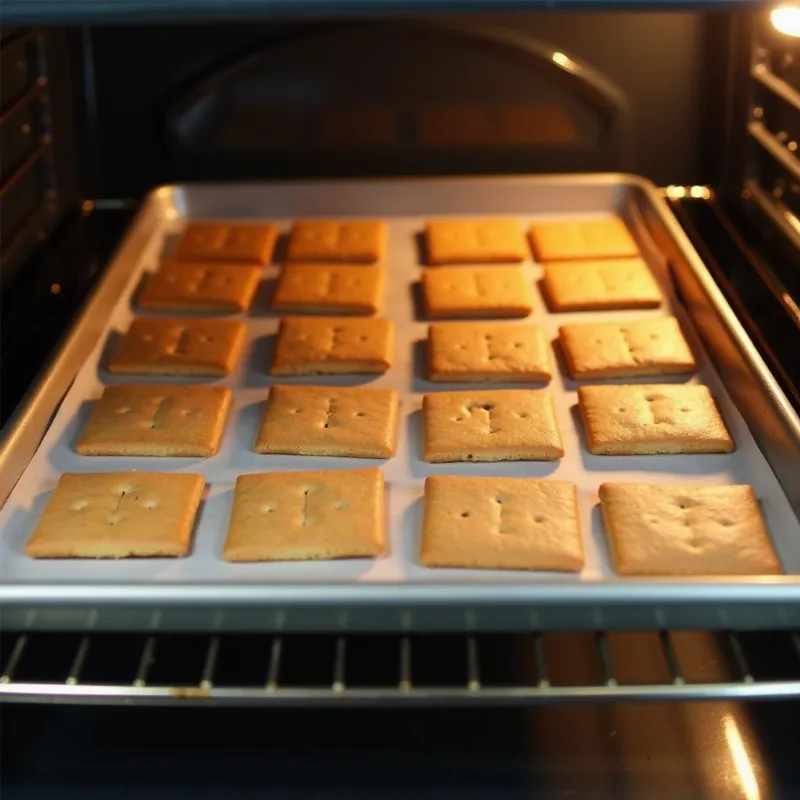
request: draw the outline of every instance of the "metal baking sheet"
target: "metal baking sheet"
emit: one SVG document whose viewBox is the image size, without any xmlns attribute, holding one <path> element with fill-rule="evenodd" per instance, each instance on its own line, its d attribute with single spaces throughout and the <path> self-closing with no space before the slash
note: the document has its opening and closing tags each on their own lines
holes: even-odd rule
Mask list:
<svg viewBox="0 0 800 800">
<path fill-rule="evenodd" d="M 703 347 L 692 319 L 696 319 L 721 368 L 747 383 L 751 395 L 761 388 L 750 423 L 766 454 L 790 469 L 784 477 L 800 474 L 800 461 L 787 445 L 800 443 L 800 424 L 733 319 L 710 279 L 655 189 L 639 178 L 609 175 L 518 179 L 477 179 L 236 186 L 164 187 L 150 195 L 103 282 L 118 287 L 113 294 L 103 284 L 88 311 L 102 327 L 61 351 L 61 382 L 70 377 L 64 363 L 82 364 L 49 426 L 18 423 L 3 445 L 0 468 L 18 466 L 25 432 L 28 446 L 46 428 L 45 435 L 0 512 L 0 601 L 5 625 L 35 627 L 277 629 L 393 629 L 623 626 L 653 628 L 668 624 L 745 626 L 774 617 L 771 624 L 795 624 L 800 613 L 800 523 L 786 494 Z M 626 217 L 669 300 L 661 310 L 548 314 L 538 287 L 542 269 L 531 261 L 522 266 L 534 288 L 535 310 L 531 317 L 554 340 L 559 324 L 676 314 L 699 358 L 700 373 L 690 380 L 711 386 L 738 446 L 731 455 L 597 457 L 586 453 L 576 412 L 576 388 L 559 363 L 551 385 L 566 454 L 562 461 L 430 465 L 421 460 L 420 410 L 423 393 L 471 388 L 466 385 L 436 385 L 425 381 L 423 351 L 427 322 L 419 315 L 420 234 L 426 216 L 513 214 L 525 228 L 539 215 L 578 217 L 613 210 Z M 132 381 L 106 372 L 108 356 L 136 313 L 134 301 L 143 279 L 170 250 L 186 219 L 270 219 L 285 232 L 294 218 L 317 216 L 381 216 L 390 223 L 385 314 L 396 322 L 395 366 L 385 375 L 271 379 L 267 374 L 279 318 L 266 307 L 279 266 L 270 266 L 246 320 L 249 340 L 236 373 L 219 383 L 233 388 L 235 401 L 220 453 L 209 459 L 80 457 L 73 448 L 104 385 Z M 607 480 L 699 484 L 750 483 L 755 487 L 787 578 L 623 580 L 612 571 L 597 508 L 597 485 Z M 435 474 L 552 478 L 573 481 L 578 485 L 586 564 L 581 575 L 422 568 L 417 562 L 424 479 Z M 380 559 L 231 565 L 220 558 L 237 474 L 254 471 L 356 468 L 379 465 L 387 478 L 389 553 Z M 119 470 L 200 472 L 209 483 L 188 558 L 110 561 L 29 559 L 23 548 L 61 472 Z M 279 382 L 395 388 L 402 398 L 397 455 L 390 461 L 256 455 L 251 449 L 270 384 Z M 41 386 L 28 416 L 42 418 L 48 402 L 54 407 L 62 395 Z M 677 301 L 676 281 L 689 308 Z"/>
</svg>

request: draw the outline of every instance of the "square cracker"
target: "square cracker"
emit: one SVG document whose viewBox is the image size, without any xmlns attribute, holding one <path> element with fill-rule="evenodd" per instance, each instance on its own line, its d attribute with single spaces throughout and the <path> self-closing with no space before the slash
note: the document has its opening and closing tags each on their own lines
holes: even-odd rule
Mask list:
<svg viewBox="0 0 800 800">
<path fill-rule="evenodd" d="M 533 224 L 529 232 L 530 243 L 537 261 L 544 262 L 610 258 L 637 257 L 641 252 L 624 222 L 616 216 L 606 216 L 593 219 L 543 221 Z"/>
<path fill-rule="evenodd" d="M 585 563 L 579 523 L 576 488 L 573 483 L 529 479 L 434 476 L 426 479 L 420 562 L 429 567 L 457 567 L 487 569 L 508 569 L 580 571 Z"/>
<path fill-rule="evenodd" d="M 624 575 L 782 575 L 781 565 L 773 549 L 752 487 L 744 485 L 707 486 L 656 485 L 628 483 L 604 483 L 599 488 L 601 509 L 616 571 Z"/>
<path fill-rule="evenodd" d="M 470 219 L 468 220 L 435 220 L 427 222 L 425 230 L 428 263 L 432 265 L 455 264 L 466 264 L 490 262 L 520 263 L 527 257 L 527 250 L 522 232 L 516 220 L 510 219 Z"/>
<path fill-rule="evenodd" d="M 228 561 L 272 561 L 325 559 L 380 556 L 386 551 L 383 473 L 377 469 L 358 469 L 279 473 L 243 474 L 237 478 L 232 513 L 222 557 Z"/>
<path fill-rule="evenodd" d="M 33 534 L 26 546 L 27 555 L 37 558 L 105 558 L 183 556 L 188 552 L 194 521 L 205 483 L 202 476 L 194 474 L 152 473 L 133 471 L 118 473 L 88 474 L 63 474 L 46 506 Z"/>
<path fill-rule="evenodd" d="M 593 454 L 616 455 L 698 453 L 724 453 L 733 451 L 734 445 L 709 389 L 703 385 L 646 384 L 617 386 L 582 386 L 578 388 L 578 400 L 585 427 L 588 450 Z"/>
<path fill-rule="evenodd" d="M 552 376 L 551 359 L 543 331 L 538 325 L 477 322 L 450 322 L 430 325 L 428 331 L 428 370 L 430 380 L 440 382 L 527 381 L 549 382 Z"/>
<path fill-rule="evenodd" d="M 367 374 L 384 372 L 390 368 L 394 342 L 393 323 L 385 318 L 357 319 L 330 317 L 316 318 L 284 317 L 281 321 L 273 362 L 270 373 L 274 375 Z"/>
<path fill-rule="evenodd" d="M 366 269 L 362 266 L 342 265 L 314 265 L 286 264 L 280 274 L 272 305 L 275 310 L 312 313 L 370 315 L 378 312 L 384 292 L 385 271 L 378 267 Z"/>
<path fill-rule="evenodd" d="M 231 390 L 224 387 L 135 385 L 106 387 L 77 446 L 78 454 L 90 456 L 212 456 L 218 450 L 231 400 Z"/>
<path fill-rule="evenodd" d="M 431 463 L 467 461 L 554 460 L 562 458 L 564 453 L 551 395 L 545 390 L 483 390 L 472 392 L 447 392 L 425 395 L 423 400 L 424 460 Z"/>
<path fill-rule="evenodd" d="M 246 335 L 245 323 L 233 320 L 213 320 L 189 318 L 135 318 L 108 365 L 109 372 L 116 374 L 222 376 L 230 373 L 238 360 Z"/>
<path fill-rule="evenodd" d="M 395 452 L 398 403 L 397 393 L 393 391 L 358 387 L 286 386 L 276 385 L 271 388 L 265 412 L 255 445 L 256 452 L 300 455 L 375 458 L 391 458 Z"/>
<path fill-rule="evenodd" d="M 270 224 L 258 223 L 189 222 L 173 254 L 174 261 L 212 261 L 235 262 L 260 266 L 269 263 L 277 240 L 277 228 Z"/>
<path fill-rule="evenodd" d="M 611 309 L 653 308 L 661 306 L 662 294 L 646 263 L 641 259 L 609 259 L 544 265 L 543 287 L 545 296 L 552 311 L 569 311 Z"/>
<path fill-rule="evenodd" d="M 692 353 L 681 331 L 678 321 L 673 317 L 666 317 L 623 322 L 568 325 L 559 328 L 560 343 L 570 375 L 574 379 L 611 378 L 693 373 L 696 367 Z"/>
<path fill-rule="evenodd" d="M 150 275 L 139 299 L 139 305 L 142 309 L 207 311 L 236 313 L 246 311 L 249 307 L 260 280 L 261 268 L 241 265 L 181 262 L 164 262 L 157 272 Z"/>
<path fill-rule="evenodd" d="M 375 263 L 385 260 L 387 241 L 387 227 L 385 222 L 377 220 L 358 220 L 346 221 L 324 220 L 296 221 L 292 226 L 287 249 L 287 261 L 298 262 L 332 262 Z"/>
<path fill-rule="evenodd" d="M 489 268 L 461 267 L 452 267 L 445 269 L 424 269 L 422 273 L 422 288 L 425 313 L 429 318 L 525 317 L 529 315 L 533 308 L 531 289 L 520 267 L 493 267 Z"/>
</svg>

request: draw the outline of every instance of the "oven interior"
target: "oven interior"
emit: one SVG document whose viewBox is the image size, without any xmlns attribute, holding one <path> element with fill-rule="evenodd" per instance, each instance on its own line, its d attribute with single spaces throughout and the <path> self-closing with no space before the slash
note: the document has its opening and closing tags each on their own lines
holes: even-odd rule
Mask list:
<svg viewBox="0 0 800 800">
<path fill-rule="evenodd" d="M 671 207 L 786 394 L 800 409 L 800 362 L 793 353 L 800 325 L 800 173 L 800 71 L 798 39 L 779 30 L 769 11 L 595 11 L 319 19 L 194 20 L 177 12 L 169 24 L 94 18 L 79 26 L 25 14 L 12 4 L 21 25 L 2 31 L 2 161 L 0 172 L 2 287 L 0 295 L 0 423 L 8 424 L 95 285 L 146 191 L 167 183 L 457 175 L 619 172 L 640 174 L 664 188 Z M 297 703 L 533 703 L 575 700 L 782 697 L 800 694 L 800 640 L 795 633 L 727 634 L 722 619 L 719 632 L 575 632 L 539 635 L 534 629 L 506 635 L 375 636 L 294 634 L 270 636 L 59 633 L 10 632 L 2 636 L 0 690 L 7 699 L 128 702 L 135 689 L 144 702 Z"/>
</svg>

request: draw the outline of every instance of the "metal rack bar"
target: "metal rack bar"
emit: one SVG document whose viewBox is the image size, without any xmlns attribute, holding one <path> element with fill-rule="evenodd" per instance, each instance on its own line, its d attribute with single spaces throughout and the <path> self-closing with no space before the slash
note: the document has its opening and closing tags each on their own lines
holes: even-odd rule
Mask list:
<svg viewBox="0 0 800 800">
<path fill-rule="evenodd" d="M 220 641 L 218 637 L 211 637 L 206 654 L 205 662 L 199 688 L 206 689 L 211 689 L 214 684 L 214 674 L 219 653 Z"/>
<path fill-rule="evenodd" d="M 731 631 L 728 635 L 728 641 L 736 664 L 743 682 L 748 684 L 753 683 L 754 679 L 749 667 L 743 651 L 741 642 L 738 636 Z"/>
<path fill-rule="evenodd" d="M 346 649 L 346 641 L 345 637 L 338 637 L 336 642 L 334 668 L 332 688 L 333 692 L 343 692 L 345 688 Z"/>
<path fill-rule="evenodd" d="M 155 660 L 155 655 L 156 641 L 154 636 L 149 636 L 146 640 L 143 648 L 135 678 L 133 683 L 133 687 L 140 688 L 145 687 L 150 669 Z"/>
<path fill-rule="evenodd" d="M 668 631 L 660 631 L 659 637 L 663 653 L 669 669 L 673 685 L 678 686 L 683 686 L 685 682 L 680 670 L 679 664 L 670 635 Z"/>
<path fill-rule="evenodd" d="M 0 676 L 0 684 L 7 684 L 11 682 L 18 664 L 22 657 L 29 638 L 24 634 L 18 637 L 12 650 L 11 655 L 2 676 Z"/>
<path fill-rule="evenodd" d="M 270 649 L 269 662 L 266 685 L 267 691 L 273 692 L 277 690 L 281 664 L 282 650 L 282 637 L 275 637 L 272 641 Z"/>
<path fill-rule="evenodd" d="M 80 675 L 82 669 L 89 651 L 92 641 L 90 636 L 86 635 L 81 638 L 75 657 L 74 657 L 70 671 L 66 681 L 67 685 L 73 686 L 79 683 Z"/>
<path fill-rule="evenodd" d="M 467 686 L 470 691 L 479 691 L 481 687 L 479 664 L 479 656 L 477 643 L 474 636 L 469 636 L 466 641 L 467 661 L 467 671 L 468 677 Z"/>
<path fill-rule="evenodd" d="M 411 658 L 411 646 L 409 637 L 401 637 L 399 655 L 400 661 L 398 689 L 401 691 L 410 691 L 412 687 Z"/>
<path fill-rule="evenodd" d="M 253 658 L 264 662 L 266 682 L 259 686 L 228 684 L 217 668 L 225 652 L 227 639 L 224 635 L 211 635 L 199 642 L 202 648 L 187 648 L 182 659 L 170 664 L 170 685 L 161 685 L 149 679 L 161 636 L 148 636 L 139 656 L 133 683 L 87 682 L 81 678 L 90 651 L 101 665 L 103 653 L 119 646 L 115 639 L 96 633 L 82 635 L 67 672 L 59 676 L 55 669 L 43 679 L 26 677 L 25 669 L 34 663 L 37 672 L 51 663 L 64 663 L 43 653 L 44 635 L 27 633 L 17 636 L 8 646 L 10 656 L 0 679 L 0 701 L 108 704 L 133 703 L 162 705 L 199 702 L 221 705 L 378 705 L 530 705 L 547 703 L 740 699 L 800 697 L 800 633 L 774 633 L 787 639 L 797 658 L 792 679 L 761 680 L 751 666 L 745 639 L 731 632 L 709 634 L 721 663 L 731 662 L 731 674 L 713 684 L 702 677 L 693 680 L 682 666 L 669 631 L 660 632 L 660 642 L 669 670 L 668 678 L 661 671 L 649 682 L 628 685 L 618 677 L 615 661 L 625 661 L 625 651 L 616 650 L 612 660 L 606 633 L 601 631 L 590 634 L 603 670 L 596 682 L 577 685 L 559 679 L 558 648 L 554 648 L 549 670 L 545 658 L 545 637 L 538 632 L 508 635 L 517 639 L 532 635 L 533 648 L 513 649 L 531 661 L 537 680 L 497 678 L 492 671 L 481 672 L 482 637 L 478 634 L 462 636 L 463 662 L 450 664 L 451 672 L 416 687 L 412 681 L 412 639 L 397 636 L 399 679 L 368 688 L 347 685 L 348 662 L 363 659 L 361 670 L 371 665 L 368 636 L 337 636 L 331 657 L 330 678 L 308 686 L 293 681 L 291 662 L 284 663 L 285 648 L 295 646 L 304 635 L 279 636 L 268 640 L 255 634 L 252 638 Z M 414 650 L 428 647 L 432 641 L 423 637 L 413 642 Z M 39 648 L 37 657 L 22 659 L 33 647 Z M 364 647 L 348 648 L 353 639 L 359 639 Z M 513 664 L 509 676 L 520 675 Z M 454 680 L 456 670 L 467 679 Z M 491 639 L 493 648 L 498 645 L 496 636 Z"/>
<path fill-rule="evenodd" d="M 533 633 L 534 655 L 534 660 L 539 689 L 542 690 L 548 689 L 550 685 L 547 672 L 544 647 L 541 633 Z"/>
</svg>

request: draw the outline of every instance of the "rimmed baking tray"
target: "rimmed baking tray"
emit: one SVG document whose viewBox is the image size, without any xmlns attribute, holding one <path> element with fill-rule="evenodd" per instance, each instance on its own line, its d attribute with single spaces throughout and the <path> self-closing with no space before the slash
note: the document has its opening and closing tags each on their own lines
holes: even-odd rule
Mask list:
<svg viewBox="0 0 800 800">
<path fill-rule="evenodd" d="M 149 195 L 86 309 L 5 436 L 0 455 L 0 606 L 6 627 L 180 630 L 378 630 L 716 627 L 791 626 L 800 621 L 800 422 L 656 189 L 641 178 L 623 175 L 538 177 L 162 187 Z M 576 385 L 566 379 L 560 364 L 551 385 L 566 451 L 563 462 L 431 465 L 420 460 L 420 405 L 424 392 L 460 388 L 426 382 L 423 345 L 427 324 L 419 315 L 420 232 L 426 216 L 511 214 L 525 226 L 540 216 L 577 216 L 614 210 L 626 218 L 669 300 L 659 311 L 548 314 L 537 284 L 542 269 L 531 261 L 523 266 L 535 290 L 535 320 L 552 340 L 565 322 L 677 314 L 699 358 L 700 373 L 690 380 L 707 383 L 715 394 L 738 447 L 731 455 L 597 457 L 587 454 L 575 411 Z M 211 459 L 86 458 L 74 453 L 75 440 L 104 384 L 128 382 L 105 371 L 108 354 L 136 312 L 135 299 L 145 272 L 154 269 L 187 219 L 271 219 L 285 231 L 295 217 L 386 217 L 390 228 L 386 314 L 395 320 L 397 335 L 394 367 L 386 375 L 272 379 L 266 374 L 279 318 L 268 311 L 267 300 L 278 266 L 265 269 L 263 287 L 247 315 L 248 343 L 237 372 L 222 382 L 234 388 L 235 405 L 220 453 Z M 597 507 L 596 487 L 605 480 L 693 483 L 753 483 L 788 576 L 779 578 L 620 580 L 611 569 Z M 570 479 L 578 485 L 587 562 L 582 575 L 466 570 L 430 570 L 417 565 L 423 479 L 432 474 L 502 475 Z M 383 559 L 272 564 L 228 564 L 220 558 L 237 474 L 254 471 L 352 468 L 380 464 L 387 479 L 390 552 Z M 39 561 L 26 557 L 23 547 L 60 473 L 68 471 L 112 471 L 129 469 L 201 472 L 209 483 L 190 555 L 183 560 Z M 376 386 L 397 389 L 402 399 L 398 453 L 389 461 L 256 455 L 251 448 L 270 384 L 277 382 Z"/>
</svg>

